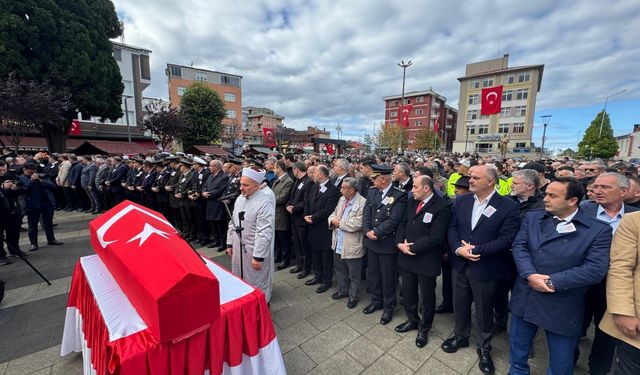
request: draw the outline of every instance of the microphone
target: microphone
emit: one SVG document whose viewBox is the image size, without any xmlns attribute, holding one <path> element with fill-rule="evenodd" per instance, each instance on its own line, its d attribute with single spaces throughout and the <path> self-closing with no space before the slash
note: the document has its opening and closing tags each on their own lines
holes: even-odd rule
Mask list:
<svg viewBox="0 0 640 375">
<path fill-rule="evenodd" d="M 229 202 L 232 200 L 236 199 L 239 195 L 238 191 L 221 197 L 217 199 L 220 202 Z"/>
<path fill-rule="evenodd" d="M 245 217 L 245 211 L 241 211 L 237 213 L 239 214 L 238 215 L 239 221 L 244 221 Z"/>
</svg>

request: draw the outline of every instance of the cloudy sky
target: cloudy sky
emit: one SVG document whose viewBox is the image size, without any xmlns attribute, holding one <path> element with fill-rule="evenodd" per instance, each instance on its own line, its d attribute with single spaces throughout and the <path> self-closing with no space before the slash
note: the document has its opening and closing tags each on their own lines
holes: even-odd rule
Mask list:
<svg viewBox="0 0 640 375">
<path fill-rule="evenodd" d="M 446 97 L 448 104 L 458 108 L 459 78 L 464 75 L 465 64 L 510 54 L 509 66 L 545 64 L 542 87 L 538 97 L 533 140 L 539 146 L 542 134 L 541 115 L 553 115 L 546 133 L 549 148 L 575 147 L 579 135 L 602 108 L 606 97 L 624 89 L 628 91 L 611 99 L 607 107 L 616 136 L 630 132 L 634 123 L 640 123 L 640 4 L 637 0 L 607 1 L 428 1 L 406 0 L 401 2 L 364 0 L 328 1 L 251 0 L 247 1 L 191 0 L 113 0 L 119 16 L 125 23 L 124 42 L 152 50 L 152 84 L 144 93 L 148 96 L 168 98 L 165 70 L 167 62 L 242 75 L 243 105 L 268 107 L 283 115 L 287 126 L 302 129 L 309 125 L 325 127 L 336 137 L 335 126 L 340 123 L 346 138 L 358 140 L 384 119 L 383 96 L 401 93 L 402 69 L 395 65 L 401 60 L 413 60 L 413 65 L 407 69 L 406 92 L 431 88 Z"/>
</svg>

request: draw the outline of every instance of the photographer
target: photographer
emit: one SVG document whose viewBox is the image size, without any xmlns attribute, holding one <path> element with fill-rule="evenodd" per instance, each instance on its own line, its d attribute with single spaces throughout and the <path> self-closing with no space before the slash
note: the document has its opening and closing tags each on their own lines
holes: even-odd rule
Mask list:
<svg viewBox="0 0 640 375">
<path fill-rule="evenodd" d="M 7 166 L 4 161 L 0 161 L 0 216 L 3 220 L 0 220 L 0 265 L 6 265 L 12 263 L 6 256 L 4 249 L 4 240 L 8 241 L 8 245 L 9 254 L 13 256 L 26 255 L 19 250 L 20 216 L 20 209 L 17 203 L 18 187 L 15 181 L 8 179 L 7 172 Z"/>
<path fill-rule="evenodd" d="M 30 251 L 34 251 L 38 250 L 37 234 L 38 222 L 42 215 L 43 225 L 47 239 L 48 245 L 62 245 L 63 243 L 56 240 L 54 236 L 52 224 L 55 204 L 55 200 L 54 196 L 55 184 L 48 180 L 46 175 L 36 173 L 37 165 L 33 163 L 25 163 L 23 175 L 18 177 L 18 181 L 23 185 L 18 188 L 20 192 L 25 198 L 25 209 L 28 220 L 28 233 L 31 245 Z"/>
</svg>

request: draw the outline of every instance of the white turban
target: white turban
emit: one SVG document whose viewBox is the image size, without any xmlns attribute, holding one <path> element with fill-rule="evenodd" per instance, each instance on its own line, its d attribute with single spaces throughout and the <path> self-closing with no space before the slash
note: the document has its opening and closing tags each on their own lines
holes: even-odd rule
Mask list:
<svg viewBox="0 0 640 375">
<path fill-rule="evenodd" d="M 265 175 L 265 171 L 263 170 L 257 171 L 252 168 L 243 168 L 242 172 L 242 176 L 247 177 L 253 180 L 259 184 L 260 184 L 264 181 Z"/>
</svg>

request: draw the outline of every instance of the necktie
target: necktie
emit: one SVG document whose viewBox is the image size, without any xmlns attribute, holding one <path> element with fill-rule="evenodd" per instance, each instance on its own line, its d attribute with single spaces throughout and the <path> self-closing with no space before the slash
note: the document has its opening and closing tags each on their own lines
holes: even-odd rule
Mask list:
<svg viewBox="0 0 640 375">
<path fill-rule="evenodd" d="M 418 205 L 416 211 L 416 213 L 417 215 L 423 206 L 423 201 L 420 201 Z"/>
</svg>

